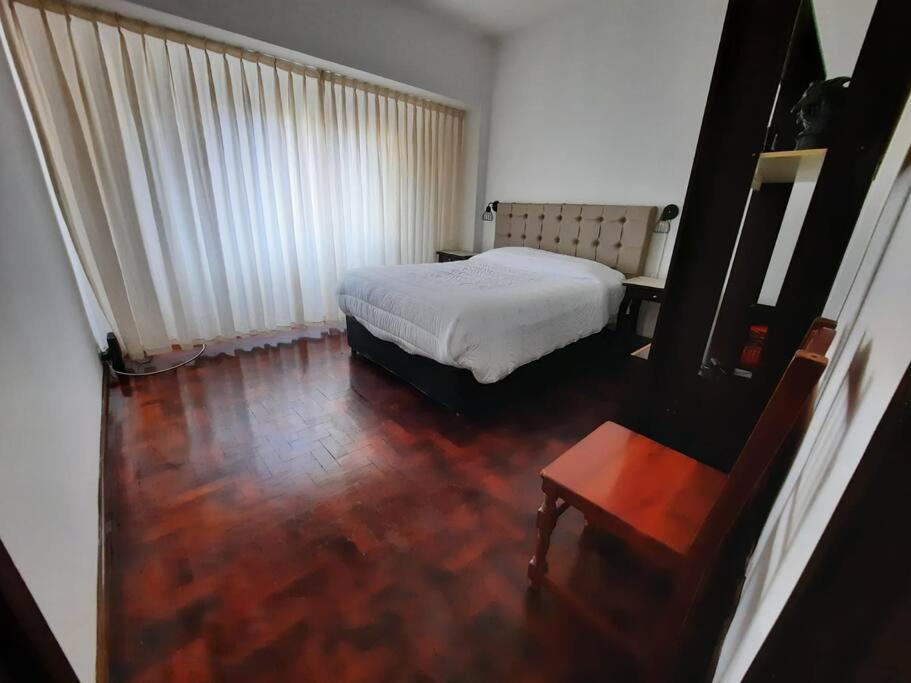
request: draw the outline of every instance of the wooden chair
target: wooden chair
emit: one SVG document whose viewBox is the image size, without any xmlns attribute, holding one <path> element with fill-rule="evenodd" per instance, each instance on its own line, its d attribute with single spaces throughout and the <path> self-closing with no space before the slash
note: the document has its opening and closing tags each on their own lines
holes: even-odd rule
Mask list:
<svg viewBox="0 0 911 683">
<path fill-rule="evenodd" d="M 610 640 L 629 652 L 651 680 L 665 680 L 671 673 L 688 625 L 694 617 L 694 606 L 707 589 L 705 584 L 718 564 L 723 547 L 762 490 L 769 471 L 791 433 L 808 408 L 814 388 L 827 363 L 826 352 L 834 336 L 835 322 L 818 318 L 811 327 L 758 420 L 729 476 L 612 422 L 606 422 L 540 472 L 545 499 L 537 514 L 538 543 L 527 570 L 532 587 L 547 586 L 608 634 Z M 561 514 L 571 506 L 583 512 L 589 527 L 617 538 L 670 576 L 669 600 L 662 600 L 647 637 L 631 634 L 625 626 L 613 624 L 566 585 L 548 576 L 547 556 L 552 533 Z"/>
</svg>

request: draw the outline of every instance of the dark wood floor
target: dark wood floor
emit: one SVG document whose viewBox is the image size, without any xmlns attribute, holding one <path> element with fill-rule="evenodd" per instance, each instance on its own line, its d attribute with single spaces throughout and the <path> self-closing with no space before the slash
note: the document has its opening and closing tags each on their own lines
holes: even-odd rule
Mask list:
<svg viewBox="0 0 911 683">
<path fill-rule="evenodd" d="M 533 549 L 535 511 L 540 501 L 538 470 L 602 421 L 620 418 L 629 395 L 627 362 L 580 369 L 562 385 L 484 418 L 465 418 L 447 412 L 364 360 L 351 358 L 343 335 L 315 331 L 212 348 L 202 359 L 176 372 L 117 384 L 111 388 L 106 463 L 110 669 L 112 681 L 628 681 L 625 660 L 551 597 L 526 594 L 526 563 Z M 550 565 L 567 567 L 567 576 L 592 576 L 618 618 L 630 620 L 637 607 L 625 587 L 645 574 L 632 560 L 582 534 L 582 520 L 570 511 L 555 534 Z"/>
</svg>

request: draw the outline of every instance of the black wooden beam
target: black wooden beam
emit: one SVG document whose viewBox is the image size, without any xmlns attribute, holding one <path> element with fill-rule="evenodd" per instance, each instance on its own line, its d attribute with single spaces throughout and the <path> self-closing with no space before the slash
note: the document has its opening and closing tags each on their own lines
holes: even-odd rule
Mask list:
<svg viewBox="0 0 911 683">
<path fill-rule="evenodd" d="M 752 193 L 712 335 L 709 356 L 725 369 L 736 367 L 741 349 L 747 337 L 750 320 L 750 307 L 757 302 L 774 249 L 792 190 L 792 184 L 766 184 Z M 793 34 L 774 112 L 765 145 L 766 151 L 779 150 L 794 149 L 798 130 L 791 110 L 811 81 L 823 80 L 826 76 L 816 23 L 811 0 L 803 0 Z"/>
<path fill-rule="evenodd" d="M 764 385 L 768 391 L 773 386 L 800 342 L 811 321 L 822 312 L 858 218 L 868 190 L 907 99 L 911 82 L 911 59 L 908 54 L 907 35 L 911 22 L 911 3 L 907 0 L 878 0 L 853 75 L 842 125 L 830 146 L 821 172 L 777 302 L 775 320 L 769 331 L 768 346 L 763 364 Z"/>
<path fill-rule="evenodd" d="M 673 412 L 686 401 L 687 386 L 696 381 L 735 243 L 756 163 L 756 155 L 763 149 L 766 131 L 800 6 L 800 0 L 730 0 L 727 10 L 673 255 L 651 354 L 656 389 L 663 402 L 663 412 Z"/>
<path fill-rule="evenodd" d="M 0 542 L 0 632 L 4 633 L 0 639 L 0 681 L 6 676 L 11 681 L 32 681 L 36 683 L 79 683 L 76 675 L 2 542 Z"/>
</svg>

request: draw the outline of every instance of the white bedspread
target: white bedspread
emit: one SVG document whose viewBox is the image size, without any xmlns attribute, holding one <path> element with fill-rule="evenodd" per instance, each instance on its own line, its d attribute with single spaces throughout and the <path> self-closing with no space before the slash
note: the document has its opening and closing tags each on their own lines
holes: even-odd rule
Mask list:
<svg viewBox="0 0 911 683">
<path fill-rule="evenodd" d="M 507 247 L 491 250 L 465 261 L 445 263 L 363 268 L 347 273 L 339 288 L 339 306 L 346 315 L 353 316 L 376 337 L 393 342 L 406 351 L 431 358 L 443 364 L 469 369 L 480 383 L 493 383 L 505 377 L 518 367 L 598 331 L 615 318 L 623 295 L 623 274 L 597 262 L 524 247 Z"/>
</svg>

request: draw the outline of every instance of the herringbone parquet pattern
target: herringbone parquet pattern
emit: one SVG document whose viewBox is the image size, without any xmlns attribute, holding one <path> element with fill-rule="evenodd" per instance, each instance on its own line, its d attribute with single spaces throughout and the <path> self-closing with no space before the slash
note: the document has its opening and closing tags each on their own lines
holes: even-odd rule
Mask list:
<svg viewBox="0 0 911 683">
<path fill-rule="evenodd" d="M 625 680 L 622 668 L 588 629 L 547 596 L 527 597 L 525 567 L 534 545 L 535 511 L 540 501 L 538 470 L 602 421 L 616 418 L 626 393 L 618 371 L 589 369 L 564 384 L 493 416 L 469 419 L 450 414 L 367 362 L 350 357 L 343 334 L 316 330 L 212 347 L 200 361 L 171 373 L 112 386 L 106 460 L 109 536 L 110 671 L 112 681 L 514 681 Z M 576 574 L 587 572 L 579 539 L 582 522 L 568 514 L 553 542 L 552 563 L 572 562 Z M 624 582 L 639 570 L 621 563 L 621 573 L 608 582 L 620 616 L 637 606 L 624 600 Z"/>
</svg>

